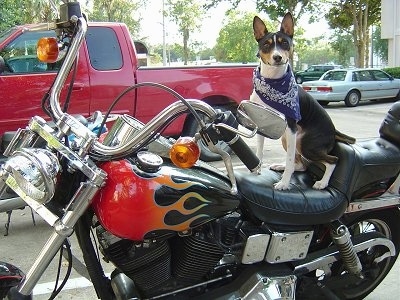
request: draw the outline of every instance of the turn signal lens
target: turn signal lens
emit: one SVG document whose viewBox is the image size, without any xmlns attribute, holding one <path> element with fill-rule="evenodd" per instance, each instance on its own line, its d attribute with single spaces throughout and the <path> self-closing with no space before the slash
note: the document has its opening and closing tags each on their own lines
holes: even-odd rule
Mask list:
<svg viewBox="0 0 400 300">
<path fill-rule="evenodd" d="M 42 37 L 44 38 L 40 38 L 37 44 L 37 56 L 40 61 L 47 63 L 53 63 L 57 61 L 59 55 L 59 51 L 57 39 L 53 37 Z"/>
<path fill-rule="evenodd" d="M 170 153 L 170 158 L 174 164 L 178 167 L 183 168 L 190 168 L 196 163 L 200 156 L 200 151 L 199 147 L 195 141 L 193 137 L 180 137 L 171 148 Z"/>
</svg>

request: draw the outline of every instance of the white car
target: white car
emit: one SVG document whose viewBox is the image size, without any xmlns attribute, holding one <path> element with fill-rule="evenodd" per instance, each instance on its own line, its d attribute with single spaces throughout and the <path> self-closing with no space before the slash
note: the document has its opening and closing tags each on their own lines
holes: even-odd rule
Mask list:
<svg viewBox="0 0 400 300">
<path fill-rule="evenodd" d="M 360 101 L 367 100 L 371 100 L 389 98 L 396 100 L 400 97 L 400 79 L 396 79 L 380 69 L 366 68 L 358 68 L 353 69 L 342 69 L 330 70 L 323 74 L 319 80 L 306 82 L 302 84 L 303 89 L 315 98 L 321 105 L 326 105 L 330 102 L 344 101 L 347 107 L 352 107 L 357 106 Z"/>
</svg>

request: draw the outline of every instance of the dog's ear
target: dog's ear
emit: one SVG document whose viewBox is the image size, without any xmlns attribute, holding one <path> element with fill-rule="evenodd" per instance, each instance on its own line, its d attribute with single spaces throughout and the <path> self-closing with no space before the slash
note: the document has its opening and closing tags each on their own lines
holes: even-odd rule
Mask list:
<svg viewBox="0 0 400 300">
<path fill-rule="evenodd" d="M 294 21 L 291 13 L 289 12 L 287 12 L 284 17 L 281 23 L 281 26 L 280 31 L 284 33 L 290 37 L 293 38 L 294 32 Z"/>
<path fill-rule="evenodd" d="M 255 16 L 253 20 L 253 24 L 254 36 L 257 42 L 263 38 L 268 32 L 268 31 L 264 22 L 257 16 Z"/>
</svg>

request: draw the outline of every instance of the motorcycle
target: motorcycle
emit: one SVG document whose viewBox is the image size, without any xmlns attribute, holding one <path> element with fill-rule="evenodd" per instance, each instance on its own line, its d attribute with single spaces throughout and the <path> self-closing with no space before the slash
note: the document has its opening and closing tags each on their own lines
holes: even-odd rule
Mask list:
<svg viewBox="0 0 400 300">
<path fill-rule="evenodd" d="M 322 176 L 322 165 L 309 162 L 308 172 L 298 172 L 293 176 L 291 190 L 277 191 L 272 185 L 280 179 L 280 173 L 265 169 L 260 173 L 260 162 L 241 137 L 259 134 L 278 139 L 287 124 L 281 115 L 246 101 L 241 104 L 236 116 L 229 112 L 219 112 L 202 101 L 185 99 L 175 92 L 156 83 L 147 83 L 131 87 L 151 86 L 171 92 L 178 100 L 145 124 L 128 115 L 119 115 L 105 134 L 95 134 L 74 117 L 62 111 L 59 102 L 60 91 L 66 81 L 86 32 L 86 21 L 77 2 L 65 2 L 60 9 L 60 19 L 52 25 L 60 38 L 69 38 L 69 49 L 49 95 L 49 109 L 56 126 L 51 128 L 42 118 L 34 116 L 26 129 L 20 129 L 6 150 L 7 160 L 0 168 L 0 194 L 8 189 L 12 190 L 54 229 L 29 271 L 17 283 L 1 285 L 0 295 L 7 294 L 7 299 L 31 299 L 33 289 L 57 252 L 63 248 L 72 261 L 68 237 L 75 232 L 90 277 L 98 297 L 106 299 L 362 299 L 376 288 L 389 272 L 396 260 L 400 249 L 400 200 L 399 196 L 400 176 L 400 105 L 396 102 L 386 115 L 380 129 L 380 137 L 352 145 L 338 143 L 333 150 L 340 160 L 325 190 L 312 189 L 313 182 Z M 164 138 L 160 133 L 168 124 L 185 113 L 192 114 L 200 124 L 200 131 L 193 137 L 182 137 L 176 140 Z M 198 140 L 223 157 L 226 170 L 220 170 L 199 160 Z M 215 146 L 221 140 L 225 141 L 250 171 L 234 171 L 229 153 Z M 109 277 L 103 271 L 103 263 L 111 263 L 116 267 Z M 59 42 L 45 47 L 52 55 L 46 53 L 44 57 L 57 57 L 53 50 Z M 53 293 L 52 300 L 61 289 L 67 277 Z M 100 263 L 97 246 L 105 261 Z M 238 123 L 251 131 L 243 131 Z"/>
</svg>

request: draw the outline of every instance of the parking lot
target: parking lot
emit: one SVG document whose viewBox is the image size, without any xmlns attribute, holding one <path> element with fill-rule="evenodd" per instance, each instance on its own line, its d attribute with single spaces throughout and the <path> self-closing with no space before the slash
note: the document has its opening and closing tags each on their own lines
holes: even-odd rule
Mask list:
<svg viewBox="0 0 400 300">
<path fill-rule="evenodd" d="M 4 213 L 0 213 L 0 260 L 9 262 L 18 266 L 26 273 L 32 264 L 36 256 L 46 241 L 50 231 L 47 225 L 37 215 L 35 216 L 36 226 L 33 225 L 30 209 L 26 209 L 13 211 L 9 236 L 4 236 L 4 226 L 8 216 Z M 326 108 L 338 130 L 349 135 L 356 137 L 358 141 L 377 137 L 380 124 L 392 103 L 388 101 L 384 102 L 371 102 L 363 103 L 353 108 L 344 107 L 344 103 L 331 104 Z M 84 278 L 82 274 L 74 270 L 68 285 L 57 299 L 97 299 L 89 281 Z M 389 275 L 379 287 L 366 299 L 370 300 L 377 299 L 394 300 L 399 298 L 400 292 L 400 264 L 398 260 Z M 56 257 L 34 291 L 35 299 L 47 299 L 54 285 L 58 257 Z M 272 163 L 284 161 L 284 154 L 279 140 L 269 141 L 265 144 L 264 161 L 265 167 Z M 76 240 L 72 236 L 71 241 L 73 254 L 80 258 L 80 252 Z M 255 150 L 255 138 L 247 140 L 251 147 Z M 243 168 L 238 160 L 234 159 L 235 168 Z M 111 272 L 113 266 L 105 265 L 105 272 Z M 217 167 L 223 167 L 222 162 L 216 162 Z M 65 272 L 66 266 L 64 261 L 61 265 Z"/>
</svg>

